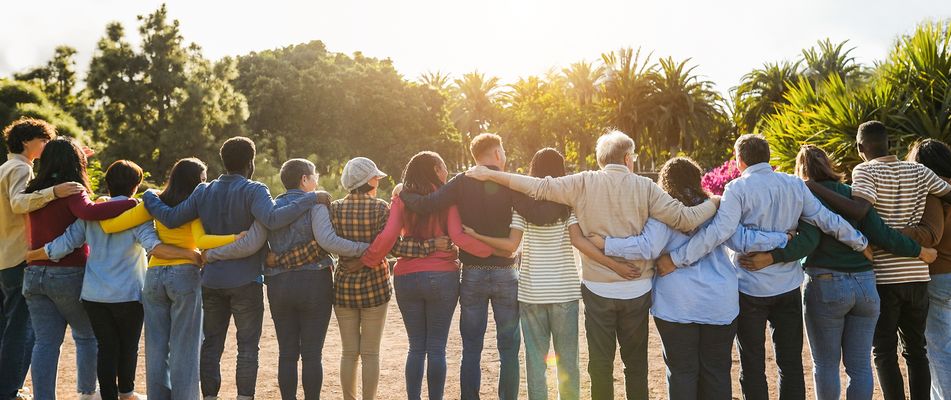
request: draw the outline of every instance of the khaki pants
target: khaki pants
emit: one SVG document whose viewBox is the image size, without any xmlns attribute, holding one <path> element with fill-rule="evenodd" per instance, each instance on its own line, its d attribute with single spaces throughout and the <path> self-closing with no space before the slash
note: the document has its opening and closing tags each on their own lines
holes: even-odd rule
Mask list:
<svg viewBox="0 0 951 400">
<path fill-rule="evenodd" d="M 375 398 L 378 386 L 380 370 L 379 353 L 388 307 L 388 303 L 370 308 L 361 308 L 334 307 L 341 337 L 342 351 L 340 366 L 341 387 L 345 400 L 356 400 L 356 378 L 357 362 L 358 356 L 362 363 L 362 392 L 364 400 L 371 400 Z"/>
</svg>

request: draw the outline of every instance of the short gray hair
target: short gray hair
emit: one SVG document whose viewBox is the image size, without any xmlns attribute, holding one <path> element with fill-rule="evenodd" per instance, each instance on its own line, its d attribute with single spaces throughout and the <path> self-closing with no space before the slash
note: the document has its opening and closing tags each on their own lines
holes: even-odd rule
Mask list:
<svg viewBox="0 0 951 400">
<path fill-rule="evenodd" d="M 618 130 L 614 130 L 600 136 L 597 141 L 596 150 L 596 155 L 599 166 L 602 168 L 609 164 L 624 164 L 624 160 L 626 155 L 634 151 L 635 145 L 634 141 L 626 134 Z"/>
</svg>

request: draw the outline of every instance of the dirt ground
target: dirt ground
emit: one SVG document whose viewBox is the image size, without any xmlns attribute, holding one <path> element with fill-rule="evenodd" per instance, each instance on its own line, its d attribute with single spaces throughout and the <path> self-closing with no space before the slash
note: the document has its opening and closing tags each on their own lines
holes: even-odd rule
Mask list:
<svg viewBox="0 0 951 400">
<path fill-rule="evenodd" d="M 401 317 L 394 298 L 390 304 L 381 352 L 381 375 L 378 399 L 406 399 L 403 369 L 408 345 Z M 258 376 L 256 399 L 280 399 L 277 381 L 278 346 L 272 321 L 266 310 L 264 327 L 260 347 L 260 364 Z M 339 381 L 340 338 L 335 319 L 331 323 L 324 351 L 324 382 L 321 397 L 329 399 L 342 399 Z M 649 379 L 651 398 L 666 398 L 665 368 L 662 356 L 660 339 L 652 324 L 650 331 L 649 348 Z M 490 321 L 483 356 L 483 378 L 481 394 L 486 399 L 496 398 L 498 362 L 493 325 Z M 449 367 L 446 388 L 446 399 L 459 399 L 459 369 L 462 346 L 458 328 L 458 309 L 450 335 L 447 351 Z M 58 399 L 76 399 L 74 347 L 69 334 L 62 349 L 57 389 Z M 236 395 L 234 380 L 234 371 L 236 352 L 232 326 L 232 335 L 227 344 L 222 361 L 222 399 L 234 399 Z M 582 314 L 580 345 L 582 398 L 590 398 L 590 380 L 585 370 L 587 363 L 587 347 L 584 337 L 584 327 Z M 806 370 L 807 398 L 815 398 L 811 373 L 812 364 L 807 343 L 804 343 L 803 359 Z M 136 391 L 145 394 L 144 339 L 140 349 L 136 385 Z M 739 360 L 734 348 L 732 375 L 733 379 L 733 398 L 741 399 L 739 383 Z M 618 357 L 614 373 L 616 398 L 622 398 L 623 388 L 622 365 Z M 550 398 L 557 399 L 554 372 L 550 367 L 548 375 Z M 768 372 L 774 377 L 777 371 L 771 355 L 767 361 Z M 525 377 L 523 368 L 520 397 L 527 399 Z M 778 398 L 774 378 L 770 381 L 771 398 Z M 875 399 L 882 399 L 881 394 L 876 381 Z M 842 379 L 844 399 L 844 387 L 847 380 L 843 369 Z M 299 390 L 298 398 L 303 398 L 303 391 Z M 31 386 L 28 377 L 27 386 Z M 424 397 L 426 392 L 424 379 Z"/>
</svg>

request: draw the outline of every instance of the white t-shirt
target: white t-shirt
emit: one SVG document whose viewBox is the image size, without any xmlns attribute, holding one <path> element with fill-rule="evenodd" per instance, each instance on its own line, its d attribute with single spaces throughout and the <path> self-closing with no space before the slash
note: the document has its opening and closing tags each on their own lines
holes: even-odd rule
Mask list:
<svg viewBox="0 0 951 400">
<path fill-rule="evenodd" d="M 573 213 L 564 221 L 549 225 L 537 225 L 529 223 L 517 213 L 513 213 L 512 221 L 510 227 L 523 232 L 521 244 L 521 262 L 519 276 L 518 300 L 525 303 L 540 304 L 561 303 L 581 299 L 579 269 L 574 250 L 569 238 L 568 227 L 578 223 Z"/>
</svg>

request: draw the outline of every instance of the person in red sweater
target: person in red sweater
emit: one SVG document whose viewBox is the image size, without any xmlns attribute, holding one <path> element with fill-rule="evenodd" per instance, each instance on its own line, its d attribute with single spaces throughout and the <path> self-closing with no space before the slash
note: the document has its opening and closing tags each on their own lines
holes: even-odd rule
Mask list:
<svg viewBox="0 0 951 400">
<path fill-rule="evenodd" d="M 96 373 L 97 343 L 90 322 L 80 301 L 88 248 L 84 245 L 58 261 L 36 261 L 29 264 L 24 274 L 23 291 L 30 313 L 35 336 L 31 374 L 36 398 L 55 399 L 56 381 L 59 353 L 64 338 L 66 325 L 70 326 L 76 346 L 77 375 L 77 387 L 81 400 L 94 399 L 96 391 Z M 76 219 L 101 220 L 114 217 L 136 205 L 135 200 L 121 200 L 95 204 L 90 199 L 87 191 L 53 200 L 44 207 L 30 213 L 30 250 L 36 249 L 63 234 Z M 58 138 L 49 142 L 42 153 L 36 177 L 26 186 L 25 193 L 32 193 L 66 182 L 80 182 L 89 190 L 89 180 L 86 171 L 86 157 L 83 150 L 73 139 Z"/>
<path fill-rule="evenodd" d="M 420 399 L 424 367 L 427 364 L 428 399 L 443 399 L 446 374 L 446 359 L 445 350 L 451 322 L 459 298 L 460 268 L 457 251 L 444 245 L 426 257 L 400 257 L 394 267 L 394 285 L 398 304 L 409 340 L 409 345 L 405 373 L 407 395 L 409 399 Z M 393 197 L 387 223 L 361 259 L 363 265 L 379 265 L 401 237 L 410 237 L 416 240 L 441 239 L 444 243 L 446 236 L 462 249 L 481 258 L 493 254 L 493 248 L 464 233 L 458 210 L 453 206 L 443 211 L 426 215 L 420 215 L 406 209 L 397 193 Z M 407 164 L 403 176 L 404 191 L 424 195 L 431 193 L 446 183 L 448 172 L 445 164 L 437 153 L 425 151 L 417 154 Z"/>
</svg>

